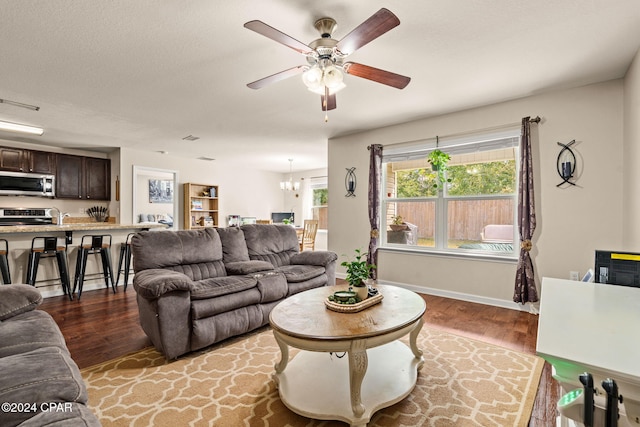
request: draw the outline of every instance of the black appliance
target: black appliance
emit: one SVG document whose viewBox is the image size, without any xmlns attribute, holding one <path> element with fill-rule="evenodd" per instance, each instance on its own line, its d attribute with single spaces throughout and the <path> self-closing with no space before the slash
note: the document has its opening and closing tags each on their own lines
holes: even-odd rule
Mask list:
<svg viewBox="0 0 640 427">
<path fill-rule="evenodd" d="M 271 218 L 273 223 L 283 223 L 284 219 L 291 220 L 292 224 L 293 223 L 295 218 L 293 212 L 275 212 L 271 213 Z"/>
<path fill-rule="evenodd" d="M 640 287 L 640 253 L 596 250 L 595 255 L 595 282 L 635 287 Z"/>
</svg>

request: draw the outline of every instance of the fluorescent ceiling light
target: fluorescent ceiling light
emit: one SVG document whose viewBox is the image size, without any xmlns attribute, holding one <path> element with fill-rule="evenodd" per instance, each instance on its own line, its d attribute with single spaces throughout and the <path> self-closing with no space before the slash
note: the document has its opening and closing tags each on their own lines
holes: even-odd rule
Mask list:
<svg viewBox="0 0 640 427">
<path fill-rule="evenodd" d="M 45 132 L 42 128 L 14 123 L 2 121 L 0 121 L 0 130 L 4 130 L 8 131 L 29 133 L 37 135 L 41 135 Z"/>
</svg>

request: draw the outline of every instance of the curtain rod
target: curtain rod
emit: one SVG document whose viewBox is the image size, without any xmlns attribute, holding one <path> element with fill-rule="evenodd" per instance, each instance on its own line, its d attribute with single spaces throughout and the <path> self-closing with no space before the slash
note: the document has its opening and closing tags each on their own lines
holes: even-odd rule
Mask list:
<svg viewBox="0 0 640 427">
<path fill-rule="evenodd" d="M 435 137 L 427 138 L 423 138 L 416 140 L 399 142 L 395 143 L 387 144 L 383 144 L 383 147 L 389 147 L 398 145 L 403 144 L 407 144 L 416 143 L 422 141 L 426 141 L 432 139 L 439 141 L 440 138 L 447 138 L 456 137 L 474 134 L 474 133 L 492 131 L 509 128 L 521 125 L 522 124 L 518 122 L 481 129 L 472 130 L 474 131 L 456 133 L 443 136 L 436 135 Z M 542 119 L 538 115 L 534 118 L 530 118 L 529 121 L 531 123 L 540 123 Z M 371 149 L 371 145 L 367 146 L 368 151 Z"/>
</svg>

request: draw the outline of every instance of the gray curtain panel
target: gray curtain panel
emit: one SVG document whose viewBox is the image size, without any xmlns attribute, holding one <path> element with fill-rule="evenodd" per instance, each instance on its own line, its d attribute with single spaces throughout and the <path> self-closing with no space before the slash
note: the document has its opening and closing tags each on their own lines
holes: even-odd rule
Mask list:
<svg viewBox="0 0 640 427">
<path fill-rule="evenodd" d="M 379 210 L 380 212 L 380 193 L 382 166 L 382 154 L 383 146 L 379 144 L 375 144 L 368 147 L 370 154 L 369 176 L 368 197 L 368 212 L 371 230 L 369 246 L 367 258 L 367 262 L 377 266 L 377 256 L 380 222 Z M 371 271 L 371 277 L 377 280 L 377 267 Z"/>
<path fill-rule="evenodd" d="M 531 239 L 536 227 L 536 220 L 534 200 L 534 181 L 532 163 L 530 128 L 530 117 L 524 117 L 522 121 L 519 186 L 518 205 L 518 226 L 521 242 L 521 246 L 515 281 L 515 286 L 513 300 L 518 303 L 524 304 L 528 302 L 538 302 L 538 296 L 534 278 L 534 269 L 530 254 L 532 246 Z"/>
</svg>

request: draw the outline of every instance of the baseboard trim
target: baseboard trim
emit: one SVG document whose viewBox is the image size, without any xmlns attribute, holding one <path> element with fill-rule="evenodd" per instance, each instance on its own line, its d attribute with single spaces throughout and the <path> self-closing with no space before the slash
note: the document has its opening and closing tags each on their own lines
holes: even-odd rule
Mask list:
<svg viewBox="0 0 640 427">
<path fill-rule="evenodd" d="M 37 287 L 43 298 L 47 298 L 64 295 L 61 285 L 54 285 L 47 288 L 43 287 Z M 103 281 L 99 283 L 88 283 L 84 284 L 83 288 L 83 292 L 88 291 L 103 289 L 107 289 Z M 116 287 L 124 289 L 124 283 L 122 282 Z M 71 287 L 73 288 L 73 283 L 71 283 Z M 129 286 L 133 286 L 130 283 Z"/>
<path fill-rule="evenodd" d="M 537 303 L 533 304 L 529 303 L 523 305 L 510 301 L 470 294 L 447 290 L 433 288 L 413 285 L 409 284 L 382 280 L 378 280 L 378 284 L 389 285 L 401 287 L 417 293 L 437 296 L 498 307 L 514 310 L 528 312 L 532 314 L 538 314 Z M 336 277 L 343 279 L 346 277 L 346 274 L 340 273 L 336 273 Z"/>
</svg>

